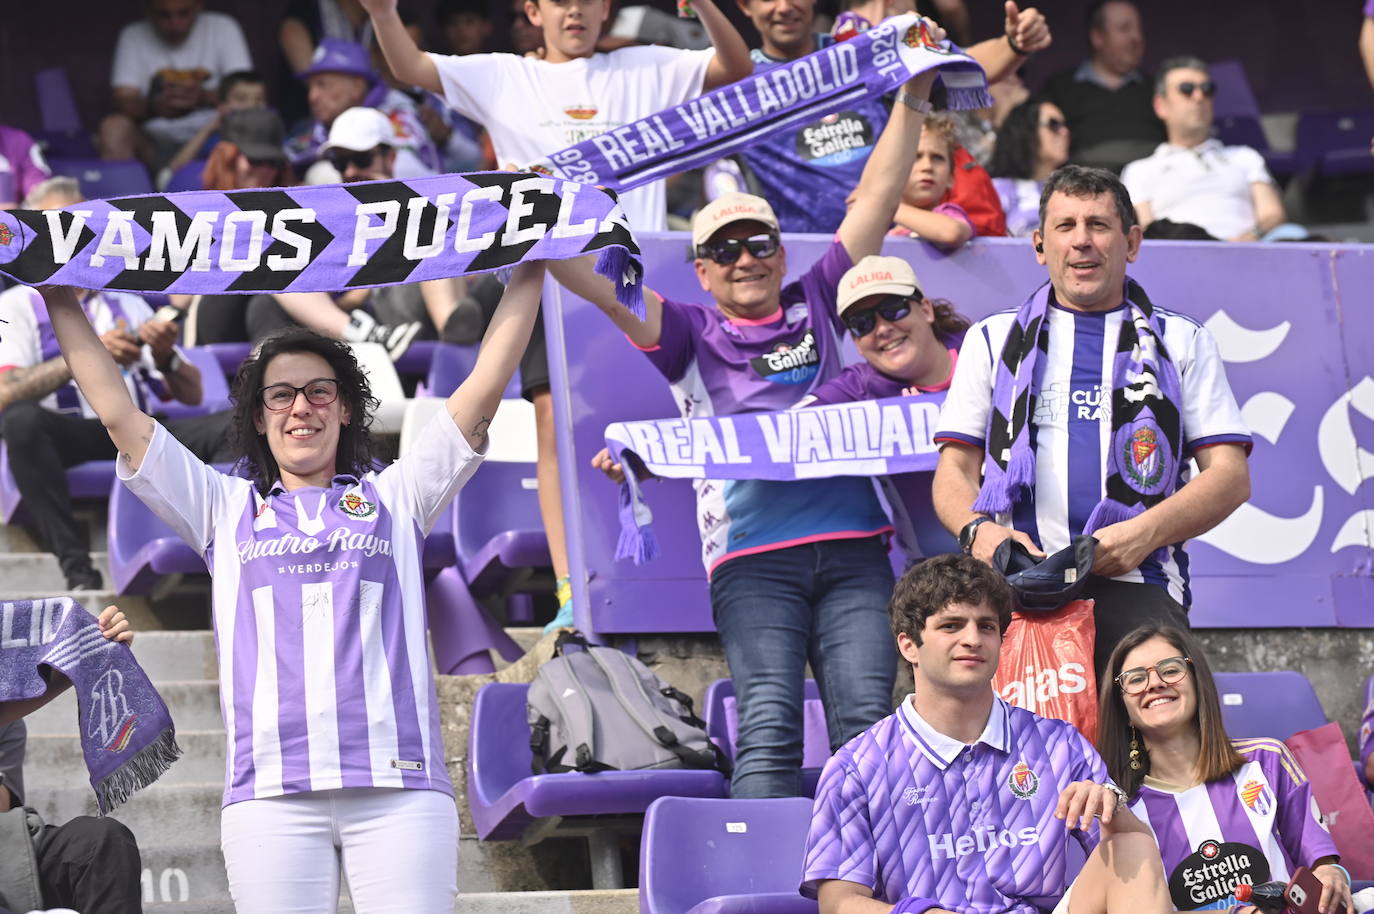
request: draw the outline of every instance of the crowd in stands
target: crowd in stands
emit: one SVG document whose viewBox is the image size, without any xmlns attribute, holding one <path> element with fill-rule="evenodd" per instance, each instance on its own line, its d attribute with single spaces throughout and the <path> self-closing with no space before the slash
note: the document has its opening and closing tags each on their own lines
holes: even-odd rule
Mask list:
<svg viewBox="0 0 1374 914">
<path fill-rule="evenodd" d="M 1083 24 L 1089 56 L 1030 91 L 1021 64 L 1075 27 L 1007 1 L 1001 35 L 971 36 L 963 1 L 916 2 L 954 34 L 988 74 L 991 108 L 946 112 L 932 71 L 812 123 L 777 131 L 727 160 L 625 193 L 619 200 L 636 232 L 689 228 L 693 267 L 707 301 L 675 301 L 647 289 L 642 320 L 584 260 L 550 264 L 549 275 L 602 312 L 663 377 L 685 416 L 718 416 L 918 394 L 943 395 L 936 476 L 891 479 L 896 506 L 914 484 L 965 554 L 931 559 L 895 578 L 888 541 L 903 534 L 868 479 L 694 480 L 702 561 L 739 708 L 733 796 L 773 798 L 801 792 L 802 681 L 808 664 L 821 687 L 833 757 L 819 785 L 802 886 L 827 912 L 1029 911 L 1034 898 L 1069 912 L 1175 909 L 1169 877 L 1195 849 L 1199 803 L 1212 796 L 1218 841 L 1251 841 L 1278 876 L 1309 865 L 1335 901 L 1349 904 L 1351 886 L 1297 764 L 1274 740 L 1229 740 L 1206 658 L 1189 632 L 1188 540 L 1214 528 L 1248 498 L 1250 438 L 1211 334 L 1127 277 L 1145 238 L 1259 242 L 1301 239 L 1260 152 L 1214 138 L 1215 82 L 1202 58 L 1177 56 L 1143 72 L 1148 7 L 1129 0 L 1095 0 Z M 574 621 L 549 371 L 539 300 L 544 268 L 523 265 L 505 287 L 494 277 L 445 278 L 369 289 L 164 297 L 12 287 L 0 294 L 0 434 L 33 524 L 75 593 L 104 589 L 75 519 L 64 468 L 119 455 L 119 476 L 196 550 L 231 556 L 266 538 L 319 533 L 321 512 L 363 511 L 426 532 L 475 468 L 501 394 L 516 367 L 536 420 L 538 495 L 558 591 L 550 631 Z M 664 48 L 610 35 L 610 0 L 514 0 L 508 53 L 489 52 L 496 23 L 483 2 L 438 0 L 433 19 L 450 52 L 429 52 L 394 0 L 294 0 L 277 33 L 294 84 L 272 86 L 232 16 L 203 10 L 201 0 L 151 0 L 114 43 L 109 110 L 95 133 L 104 160 L 137 162 L 162 189 L 222 191 L 390 180 L 478 170 L 521 170 L 552 152 L 858 35 L 914 6 L 906 0 L 850 0 L 827 31 L 812 0 L 736 0 L 762 39 L 752 51 L 714 0 L 691 0 L 706 46 Z M 243 699 L 234 629 L 271 604 L 279 572 L 269 551 L 212 571 L 223 705 L 232 746 L 222 831 L 231 891 L 240 910 L 333 909 L 342 864 L 359 911 L 383 898 L 415 910 L 445 910 L 456 888 L 457 833 L 425 646 L 420 557 L 397 536 L 397 554 L 353 550 L 353 570 L 315 584 L 317 605 L 364 605 L 370 626 L 324 679 L 262 654 L 276 688 L 304 696 L 271 708 Z M 989 689 L 1014 596 L 994 564 L 1013 547 L 1036 559 L 1073 549 L 1080 534 L 1096 537 L 1092 572 L 1076 595 L 1096 599 L 1096 670 L 1104 695 L 1096 748 L 1067 724 L 1011 707 Z M 422 339 L 483 346 L 477 366 L 410 454 L 378 473 L 373 464 L 368 381 L 344 342 L 381 344 L 394 360 Z M 904 258 L 881 255 L 892 235 L 953 253 L 977 237 L 1025 236 L 1048 281 L 975 324 L 958 313 L 958 288 L 927 289 Z M 76 178 L 55 174 L 32 136 L 0 126 L 0 208 L 59 209 L 84 200 Z M 159 403 L 200 403 L 202 379 L 185 346 L 239 341 L 260 346 L 239 373 L 232 410 L 157 422 Z M 1258 834 L 1242 835 L 1238 793 L 1215 784 L 1260 782 L 1273 807 Z M 833 235 L 827 251 L 788 282 L 787 232 Z M 1019 837 L 969 870 L 961 860 L 991 822 Z M 345 707 L 333 675 L 388 706 L 370 719 Z M 1061 865 L 1066 827 L 1089 858 L 1068 895 Z M 6 730 L 0 730 L 0 812 L 22 796 L 22 782 L 6 772 Z M 912 665 L 916 692 L 891 711 L 899 661 Z M 346 820 L 343 854 L 315 827 Z M 628 470 L 603 451 L 594 464 L 618 482 Z M 1095 410 L 1047 392 L 1093 390 Z M 209 465 L 244 459 L 249 478 L 225 475 Z M 327 491 L 312 516 L 299 489 Z M 1365 774 L 1374 783 L 1374 740 L 1366 736 Z M 841 365 L 846 334 L 863 361 Z"/>
</svg>

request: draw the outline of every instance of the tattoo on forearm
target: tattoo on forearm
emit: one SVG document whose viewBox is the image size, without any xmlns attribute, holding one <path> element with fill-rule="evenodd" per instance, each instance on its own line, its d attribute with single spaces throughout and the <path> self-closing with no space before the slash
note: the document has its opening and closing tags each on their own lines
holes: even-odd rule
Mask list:
<svg viewBox="0 0 1374 914">
<path fill-rule="evenodd" d="M 472 436 L 480 442 L 485 442 L 488 437 L 488 433 L 491 422 L 490 417 L 484 417 L 474 425 L 471 432 Z"/>
<path fill-rule="evenodd" d="M 0 374 L 0 381 L 4 386 L 4 401 L 11 402 L 26 399 L 38 399 L 54 391 L 72 378 L 65 362 L 60 356 L 48 360 L 37 365 L 17 367 Z"/>
</svg>

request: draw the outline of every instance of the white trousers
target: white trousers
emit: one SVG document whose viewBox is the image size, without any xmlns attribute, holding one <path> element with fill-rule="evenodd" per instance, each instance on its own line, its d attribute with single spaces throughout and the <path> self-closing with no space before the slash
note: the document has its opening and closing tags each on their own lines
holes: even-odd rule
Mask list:
<svg viewBox="0 0 1374 914">
<path fill-rule="evenodd" d="M 238 914 L 334 914 L 339 896 L 341 867 L 346 876 L 353 907 L 358 914 L 452 914 L 457 890 L 458 817 L 454 800 L 441 792 L 422 789 L 357 788 L 320 791 L 233 803 L 222 810 L 221 845 L 226 864 L 230 892 Z"/>
</svg>

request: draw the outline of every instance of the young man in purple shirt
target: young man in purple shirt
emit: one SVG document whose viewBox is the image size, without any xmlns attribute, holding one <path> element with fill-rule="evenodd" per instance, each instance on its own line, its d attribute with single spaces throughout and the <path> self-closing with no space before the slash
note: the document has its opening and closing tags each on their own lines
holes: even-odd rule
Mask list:
<svg viewBox="0 0 1374 914">
<path fill-rule="evenodd" d="M 822 691 L 832 747 L 837 747 L 889 712 L 896 664 L 883 608 L 893 582 L 883 537 L 891 528 L 867 479 L 839 478 L 784 482 L 757 480 L 694 480 L 703 561 L 709 577 L 713 615 L 734 678 L 740 724 L 732 792 L 737 797 L 793 796 L 801 792 L 802 677 L 809 661 Z M 646 319 L 642 322 L 616 301 L 612 284 L 592 273 L 590 261 L 566 261 L 552 274 L 571 291 L 602 309 L 665 377 L 684 416 L 722 415 L 787 409 L 840 372 L 841 331 L 835 292 L 841 277 L 857 260 L 879 251 L 915 156 L 933 76 L 925 73 L 908 81 L 865 169 L 854 199 L 830 249 L 794 283 L 782 284 L 788 265 L 775 212 L 763 198 L 733 193 L 717 199 L 694 217 L 695 272 L 712 303 L 673 302 L 645 290 Z"/>
<path fill-rule="evenodd" d="M 1109 779 L 1097 752 L 1071 725 L 1007 705 L 990 689 L 1013 600 L 1003 576 L 969 556 L 949 553 L 911 568 L 898 583 L 889 608 L 900 654 L 914 667 L 915 691 L 896 711 L 844 746 L 827 763 L 818 786 L 801 885 L 801 894 L 819 899 L 822 914 L 1006 914 L 1132 912 L 1159 914 L 1173 911 L 1158 850 L 1150 831 L 1125 807 L 1125 796 Z M 1087 861 L 1070 886 L 1068 843 L 1072 837 L 1087 851 Z"/>
</svg>

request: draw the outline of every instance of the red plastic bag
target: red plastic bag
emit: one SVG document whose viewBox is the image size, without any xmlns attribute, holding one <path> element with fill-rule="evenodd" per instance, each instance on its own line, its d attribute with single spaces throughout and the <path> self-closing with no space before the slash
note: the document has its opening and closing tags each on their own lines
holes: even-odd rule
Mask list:
<svg viewBox="0 0 1374 914">
<path fill-rule="evenodd" d="M 1338 723 L 1329 723 L 1321 727 L 1295 733 L 1285 741 L 1312 785 L 1313 797 L 1340 853 L 1341 864 L 1347 868 L 1355 879 L 1374 880 L 1374 813 L 1356 776 L 1347 744 Z"/>
<path fill-rule="evenodd" d="M 1009 703 L 1048 718 L 1057 718 L 1071 723 L 1091 742 L 1095 742 L 1097 727 L 1097 688 L 1092 671 L 1095 643 L 1094 600 L 1076 600 L 1053 612 L 1015 613 L 1003 640 L 1000 663 L 993 681 L 994 691 Z"/>
</svg>

